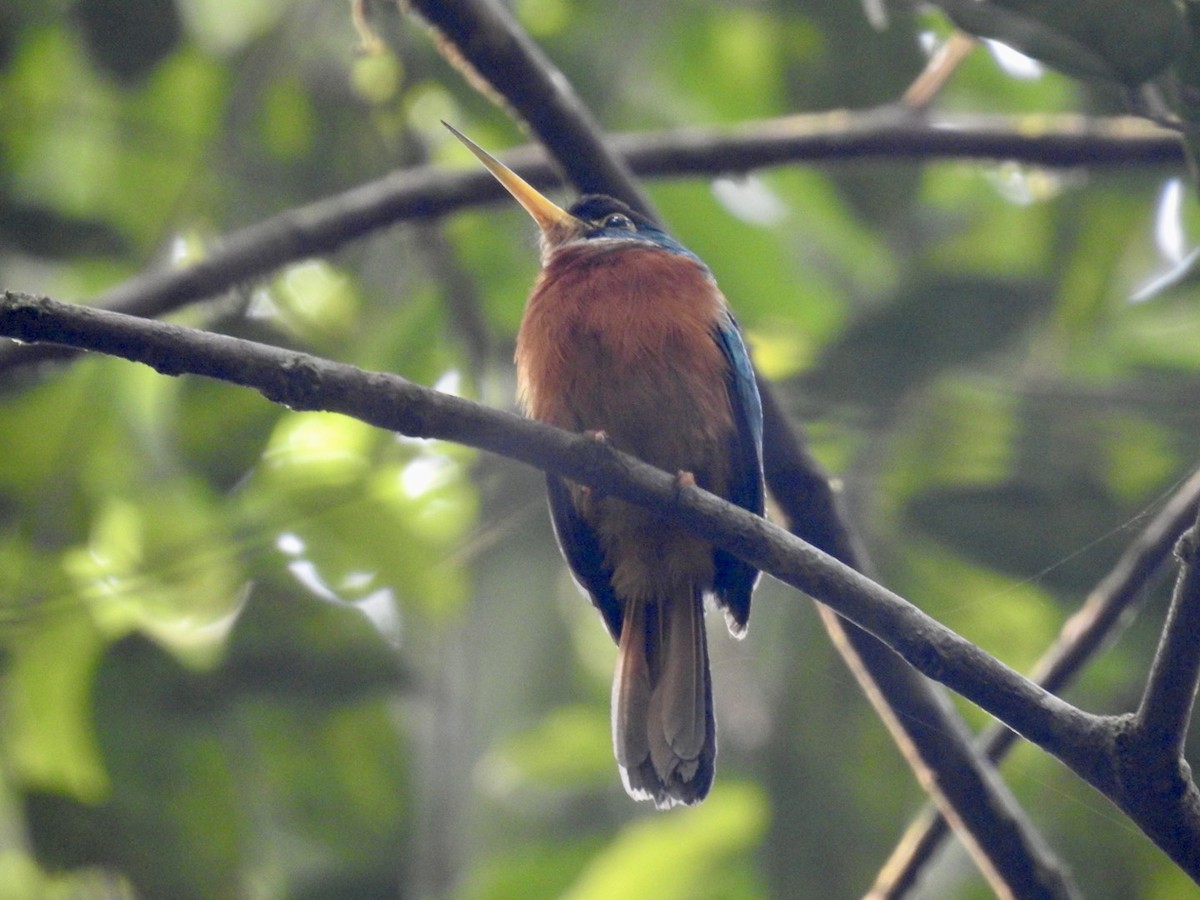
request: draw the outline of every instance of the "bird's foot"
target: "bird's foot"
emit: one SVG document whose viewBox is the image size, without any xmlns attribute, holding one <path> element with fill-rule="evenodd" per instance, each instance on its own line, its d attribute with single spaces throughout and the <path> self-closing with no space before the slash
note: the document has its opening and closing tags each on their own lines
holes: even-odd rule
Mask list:
<svg viewBox="0 0 1200 900">
<path fill-rule="evenodd" d="M 598 448 L 611 448 L 609 437 L 605 431 L 600 429 L 587 429 L 581 433 Z M 582 505 L 598 498 L 600 494 L 588 485 L 576 484 L 575 488 L 577 502 Z"/>
<path fill-rule="evenodd" d="M 697 486 L 695 476 L 691 471 L 681 470 L 676 473 L 675 480 L 675 485 L 677 490 Z"/>
</svg>

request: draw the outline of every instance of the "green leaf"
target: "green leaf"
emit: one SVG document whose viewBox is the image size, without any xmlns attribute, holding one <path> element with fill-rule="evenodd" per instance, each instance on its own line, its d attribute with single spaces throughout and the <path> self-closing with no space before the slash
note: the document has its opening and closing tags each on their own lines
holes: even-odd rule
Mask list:
<svg viewBox="0 0 1200 900">
<path fill-rule="evenodd" d="M 1011 278 L 988 278 L 930 273 L 902 287 L 888 305 L 864 314 L 835 341 L 828 344 L 818 365 L 806 379 L 811 388 L 823 395 L 883 407 L 895 401 L 901 393 L 933 378 L 938 374 L 1009 345 L 1040 309 L 1046 308 L 1049 295 L 1044 286 L 1034 281 Z"/>
<path fill-rule="evenodd" d="M 91 718 L 92 678 L 104 648 L 103 639 L 84 609 L 77 607 L 46 613 L 9 646 L 4 684 L 5 710 L 4 752 L 15 777 L 24 788 L 51 791 L 87 802 L 97 802 L 109 791 L 109 779 L 102 764 Z"/>
<path fill-rule="evenodd" d="M 237 547 L 224 532 L 224 515 L 210 506 L 211 498 L 178 482 L 171 491 L 161 491 L 136 503 L 114 497 L 99 507 L 88 543 L 64 554 L 64 566 L 97 623 L 114 637 L 138 628 L 196 665 L 206 665 L 214 662 L 243 599 L 243 579 L 237 560 Z"/>
<path fill-rule="evenodd" d="M 627 826 L 609 846 L 593 860 L 564 897 L 574 900 L 612 900 L 645 897 L 648 884 L 658 900 L 699 900 L 707 897 L 757 896 L 728 890 L 739 865 L 767 826 L 768 808 L 761 788 L 728 780 L 719 782 L 703 805 L 669 815 L 643 819 Z"/>
<path fill-rule="evenodd" d="M 385 638 L 361 609 L 314 599 L 299 590 L 264 583 L 254 588 L 230 639 L 226 659 L 212 677 L 221 679 L 227 695 L 266 697 L 279 704 L 292 703 L 308 708 L 330 711 L 364 699 L 392 692 L 408 683 L 408 674 L 395 646 Z"/>
<path fill-rule="evenodd" d="M 53 851 L 61 856 L 74 852 L 83 860 L 101 858 L 120 868 L 145 896 L 231 896 L 238 882 L 247 822 L 237 813 L 238 795 L 231 778 L 230 762 L 213 727 L 212 704 L 203 691 L 202 681 L 149 641 L 137 635 L 114 644 L 99 665 L 95 685 L 96 730 L 112 785 L 111 797 L 91 817 L 104 827 L 79 837 L 84 843 L 71 849 L 58 844 Z M 36 841 L 61 841 L 65 834 L 56 828 L 51 834 L 34 836 Z"/>
<path fill-rule="evenodd" d="M 503 793 L 571 789 L 606 784 L 617 775 L 611 749 L 611 725 L 607 711 L 595 706 L 567 706 L 556 709 L 530 730 L 509 737 L 484 760 L 484 770 L 487 783 Z"/>
</svg>

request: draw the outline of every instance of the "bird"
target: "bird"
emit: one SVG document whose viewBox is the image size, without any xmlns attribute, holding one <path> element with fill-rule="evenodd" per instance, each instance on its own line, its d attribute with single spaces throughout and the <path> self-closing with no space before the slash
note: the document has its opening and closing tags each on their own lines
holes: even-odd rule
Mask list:
<svg viewBox="0 0 1200 900">
<path fill-rule="evenodd" d="M 708 266 L 650 219 L 613 197 L 588 193 L 563 210 L 467 137 L 445 125 L 528 212 L 540 228 L 540 270 L 524 311 L 515 346 L 519 403 L 528 417 L 603 441 L 759 515 L 763 515 L 762 411 L 753 368 L 739 327 Z M 715 774 L 716 732 L 704 615 L 705 597 L 715 598 L 734 637 L 745 636 L 758 571 L 752 565 L 637 506 L 548 472 L 546 479 L 551 519 L 560 549 L 576 581 L 590 595 L 618 649 L 611 698 L 614 753 L 626 792 L 636 800 L 651 800 L 660 809 L 699 803 L 709 793 Z"/>
</svg>

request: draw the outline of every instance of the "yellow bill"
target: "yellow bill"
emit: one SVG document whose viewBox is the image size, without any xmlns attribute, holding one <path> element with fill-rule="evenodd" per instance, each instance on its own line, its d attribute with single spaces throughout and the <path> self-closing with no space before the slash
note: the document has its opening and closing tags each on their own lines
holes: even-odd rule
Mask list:
<svg viewBox="0 0 1200 900">
<path fill-rule="evenodd" d="M 452 126 L 443 121 L 446 128 L 465 145 L 536 221 L 543 233 L 552 243 L 556 243 L 566 229 L 573 231 L 578 223 L 575 217 L 552 202 L 519 176 Z"/>
</svg>

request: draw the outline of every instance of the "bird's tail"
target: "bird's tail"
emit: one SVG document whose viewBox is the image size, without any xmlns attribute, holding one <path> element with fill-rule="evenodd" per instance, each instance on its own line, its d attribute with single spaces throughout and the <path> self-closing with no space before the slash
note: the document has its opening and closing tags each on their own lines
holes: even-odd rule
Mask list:
<svg viewBox="0 0 1200 900">
<path fill-rule="evenodd" d="M 696 590 L 667 599 L 634 599 L 625 606 L 613 687 L 612 709 L 614 748 L 627 792 L 636 799 L 652 799 L 659 808 L 697 803 L 707 795 L 713 781 L 716 750 L 716 735 L 701 594 Z"/>
</svg>

